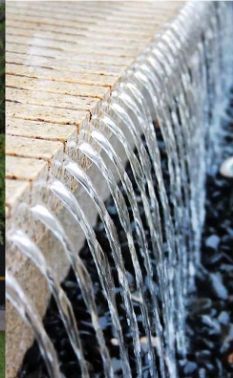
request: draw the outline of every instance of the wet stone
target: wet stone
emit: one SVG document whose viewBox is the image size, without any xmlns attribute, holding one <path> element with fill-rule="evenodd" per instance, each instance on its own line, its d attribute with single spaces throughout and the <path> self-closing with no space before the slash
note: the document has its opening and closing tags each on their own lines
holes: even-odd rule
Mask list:
<svg viewBox="0 0 233 378">
<path fill-rule="evenodd" d="M 207 378 L 207 376 L 206 369 L 202 368 L 199 370 L 199 378 Z"/>
<path fill-rule="evenodd" d="M 211 352 L 208 350 L 201 350 L 195 353 L 196 359 L 199 364 L 202 364 L 209 360 L 209 359 L 211 356 Z"/>
<path fill-rule="evenodd" d="M 220 238 L 216 235 L 212 235 L 208 237 L 205 242 L 205 246 L 209 249 L 216 251 L 218 248 L 220 242 Z"/>
<path fill-rule="evenodd" d="M 221 331 L 221 328 L 219 324 L 216 320 L 211 317 L 207 315 L 203 315 L 202 314 L 201 319 L 202 324 L 208 328 L 209 328 L 209 334 L 212 335 L 219 335 Z"/>
<path fill-rule="evenodd" d="M 216 274 L 211 273 L 209 277 L 210 283 L 210 287 L 213 295 L 218 298 L 221 299 L 226 300 L 228 297 L 228 291 L 226 287 L 225 287 L 223 283 L 222 276 L 218 273 L 214 273 Z"/>
<path fill-rule="evenodd" d="M 220 172 L 222 175 L 223 176 L 228 178 L 233 179 L 233 157 L 229 157 L 229 158 L 225 160 L 222 164 L 220 168 Z"/>
<path fill-rule="evenodd" d="M 219 322 L 223 325 L 229 325 L 230 320 L 230 316 L 228 312 L 227 311 L 223 311 L 219 314 L 218 318 Z"/>
<path fill-rule="evenodd" d="M 190 362 L 192 361 L 188 362 L 187 362 L 183 368 L 184 374 L 189 375 L 195 373 L 195 370 L 196 372 L 198 366 L 197 365 L 195 362 Z"/>
</svg>

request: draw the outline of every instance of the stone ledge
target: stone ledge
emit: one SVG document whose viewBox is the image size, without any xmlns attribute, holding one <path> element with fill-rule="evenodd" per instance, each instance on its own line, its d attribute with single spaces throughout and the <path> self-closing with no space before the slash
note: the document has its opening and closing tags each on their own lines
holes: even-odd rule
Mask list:
<svg viewBox="0 0 233 378">
<path fill-rule="evenodd" d="M 7 103 L 6 107 L 7 127 L 6 149 L 7 159 L 6 201 L 7 229 L 22 228 L 38 243 L 49 263 L 53 265 L 61 281 L 69 268 L 63 252 L 41 225 L 34 222 L 27 211 L 21 208 L 22 203 L 31 204 L 49 201 L 49 195 L 37 185 L 41 178 L 45 181 L 50 173 L 62 178 L 62 171 L 57 170 L 55 160 L 62 161 L 64 154 L 67 150 L 67 142 L 78 138 L 81 127 L 88 127 L 88 120 L 100 105 L 101 99 L 107 98 L 125 70 L 151 41 L 156 33 L 162 29 L 176 14 L 184 2 L 38 2 L 10 1 L 7 6 L 6 45 L 6 88 Z M 37 269 L 9 245 L 7 252 L 7 266 L 21 283 L 26 293 L 34 302 L 41 316 L 44 314 L 49 296 L 47 286 Z M 22 322 L 9 303 L 7 303 L 7 378 L 15 378 L 25 352 L 32 342 L 32 333 Z M 106 199 L 109 193 L 98 171 L 90 167 L 88 172 L 102 198 Z M 91 202 L 76 188 L 76 192 L 91 223 L 95 224 L 96 212 Z M 81 248 L 84 241 L 83 233 L 79 229 L 70 236 L 77 249 Z M 126 157 L 114 138 L 112 142 L 125 163 Z M 58 217 L 65 219 L 64 210 L 57 208 Z M 71 219 L 67 217 L 65 228 L 69 230 Z"/>
</svg>

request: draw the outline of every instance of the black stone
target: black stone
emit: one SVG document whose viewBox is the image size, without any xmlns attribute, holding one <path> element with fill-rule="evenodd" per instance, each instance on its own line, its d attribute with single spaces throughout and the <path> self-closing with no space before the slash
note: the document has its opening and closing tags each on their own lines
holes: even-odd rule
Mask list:
<svg viewBox="0 0 233 378">
<path fill-rule="evenodd" d="M 190 361 L 186 363 L 183 369 L 184 373 L 184 374 L 189 375 L 195 373 L 195 370 L 196 372 L 198 366 L 197 365 L 195 362 Z"/>
<path fill-rule="evenodd" d="M 205 246 L 209 249 L 216 251 L 218 248 L 220 241 L 220 240 L 219 236 L 216 235 L 212 235 L 208 237 L 205 242 Z"/>
</svg>

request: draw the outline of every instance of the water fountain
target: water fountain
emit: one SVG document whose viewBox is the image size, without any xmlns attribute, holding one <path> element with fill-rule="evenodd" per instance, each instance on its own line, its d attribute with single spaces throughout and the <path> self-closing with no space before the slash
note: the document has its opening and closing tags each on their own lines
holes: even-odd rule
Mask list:
<svg viewBox="0 0 233 378">
<path fill-rule="evenodd" d="M 18 260 L 26 256 L 40 272 L 50 294 L 54 299 L 77 365 L 76 376 L 173 377 L 178 377 L 177 357 L 185 358 L 187 351 L 185 328 L 187 297 L 194 280 L 197 265 L 200 261 L 200 248 L 202 228 L 204 220 L 205 178 L 206 171 L 218 154 L 217 138 L 222 114 L 227 104 L 231 85 L 233 61 L 231 46 L 233 8 L 231 3 L 199 3 L 191 2 L 184 6 L 174 20 L 162 31 L 129 68 L 112 91 L 111 96 L 103 100 L 82 129 L 78 138 L 69 142 L 62 159 L 57 158 L 47 181 L 42 178 L 36 183 L 36 190 L 41 193 L 30 204 L 22 203 L 18 210 L 19 221 L 7 231 L 10 261 L 16 253 Z M 37 309 L 31 304 L 30 291 L 21 284 L 11 271 L 12 267 L 8 265 L 7 276 L 7 288 L 8 310 L 10 315 L 13 306 L 32 331 L 46 365 L 48 377 L 71 377 L 60 363 L 58 354 L 45 329 Z M 33 236 L 36 230 L 42 230 L 49 234 L 50 241 L 46 247 L 53 245 L 57 258 L 71 266 L 75 279 L 80 310 L 73 307 L 73 302 L 59 282 L 63 279 L 53 267 L 43 244 L 39 245 Z M 84 200 L 89 202 L 99 217 L 102 239 L 89 216 L 83 210 Z M 90 173 L 93 168 L 103 184 L 102 192 L 110 193 L 114 207 L 111 211 L 104 200 L 108 196 L 98 191 Z M 81 231 L 87 242 L 86 253 L 78 251 L 76 241 Z M 89 326 L 93 351 L 90 356 L 86 346 L 85 333 Z M 31 219 L 31 230 L 25 229 L 22 219 Z M 78 311 L 87 313 L 86 325 Z"/>
</svg>

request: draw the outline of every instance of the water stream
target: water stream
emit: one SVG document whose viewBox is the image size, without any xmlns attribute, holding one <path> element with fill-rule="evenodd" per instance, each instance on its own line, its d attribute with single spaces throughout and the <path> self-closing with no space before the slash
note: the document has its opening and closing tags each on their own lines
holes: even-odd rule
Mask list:
<svg viewBox="0 0 233 378">
<path fill-rule="evenodd" d="M 190 290 L 194 288 L 196 270 L 200 263 L 200 250 L 202 230 L 205 215 L 204 208 L 206 171 L 215 166 L 211 163 L 220 155 L 217 139 L 221 132 L 220 121 L 227 103 L 233 75 L 232 69 L 233 65 L 231 39 L 233 32 L 233 4 L 217 2 L 200 3 L 196 9 L 194 2 L 190 2 L 183 9 L 178 17 L 160 33 L 127 71 L 111 94 L 111 98 L 102 102 L 100 112 L 93 114 L 88 128 L 83 128 L 77 141 L 71 141 L 62 162 L 56 162 L 65 174 L 63 179 L 50 175 L 48 182 L 40 181 L 40 186 L 62 205 L 72 219 L 72 232 L 80 227 L 87 241 L 82 251 L 78 251 L 71 241 L 63 219 L 51 208 L 51 204 L 39 200 L 31 206 L 26 206 L 28 212 L 36 221 L 41 223 L 54 239 L 62 246 L 64 254 L 70 265 L 73 277 L 74 297 L 65 288 L 45 258 L 43 251 L 28 235 L 27 230 L 17 228 L 9 230 L 7 240 L 32 262 L 46 280 L 50 294 L 55 300 L 65 334 L 71 346 L 72 363 L 59 365 L 59 356 L 26 292 L 11 274 L 7 273 L 7 297 L 28 326 L 32 328 L 45 364 L 42 376 L 58 378 L 63 374 L 65 378 L 78 377 L 137 377 L 172 378 L 179 377 L 177 361 L 181 357 L 185 360 L 189 345 L 186 336 L 187 301 Z M 93 226 L 83 208 L 85 204 L 70 189 L 70 182 L 86 195 L 86 201 L 92 201 L 98 216 L 97 227 Z M 95 169 L 96 175 L 101 176 L 110 194 L 110 200 L 104 202 L 83 162 L 89 162 Z M 22 370 L 22 377 L 30 377 L 26 370 Z M 123 157 L 117 151 L 127 157 L 127 167 Z"/>
<path fill-rule="evenodd" d="M 6 297 L 12 304 L 18 312 L 22 318 L 32 329 L 39 346 L 40 351 L 43 357 L 48 373 L 52 377 L 62 377 L 59 366 L 59 363 L 56 352 L 48 336 L 45 331 L 39 316 L 36 310 L 25 295 L 22 288 L 17 281 L 11 274 L 10 272 L 6 271 Z"/>
<path fill-rule="evenodd" d="M 84 356 L 81 341 L 79 335 L 75 318 L 71 303 L 62 289 L 60 285 L 51 268 L 46 261 L 42 253 L 39 249 L 27 236 L 24 232 L 18 230 L 9 238 L 18 248 L 25 256 L 32 260 L 35 265 L 40 271 L 47 281 L 49 289 L 51 293 L 54 297 L 56 301 L 60 314 L 65 326 L 66 330 L 75 353 L 79 361 L 82 373 L 84 377 L 89 377 L 88 370 Z M 35 212 L 41 213 L 43 210 L 39 205 L 32 209 Z M 45 210 L 45 217 L 46 215 L 46 208 Z"/>
</svg>

